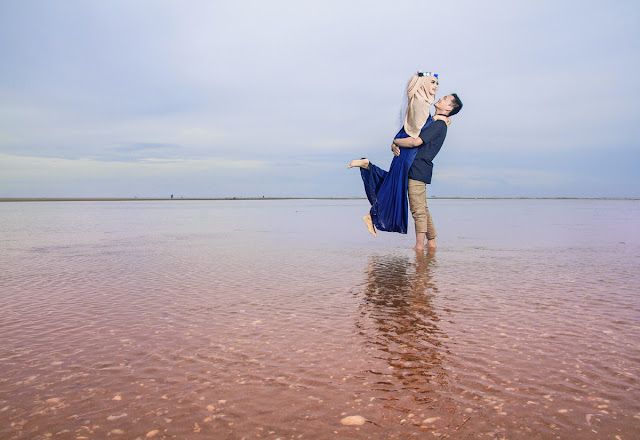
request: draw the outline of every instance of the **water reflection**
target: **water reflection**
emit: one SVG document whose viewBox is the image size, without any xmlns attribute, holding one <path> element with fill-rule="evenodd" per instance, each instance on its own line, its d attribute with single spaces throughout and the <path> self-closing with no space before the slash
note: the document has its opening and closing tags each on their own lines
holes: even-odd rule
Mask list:
<svg viewBox="0 0 640 440">
<path fill-rule="evenodd" d="M 373 255 L 369 261 L 361 308 L 361 319 L 358 324 L 360 332 L 368 339 L 368 343 L 389 365 L 388 371 L 368 371 L 378 377 L 373 381 L 379 391 L 391 391 L 402 389 L 410 391 L 416 401 L 429 402 L 433 400 L 432 391 L 438 386 L 446 383 L 446 374 L 441 367 L 444 349 L 443 342 L 445 336 L 438 327 L 439 318 L 435 312 L 432 301 L 438 290 L 434 282 L 432 271 L 435 266 L 435 252 L 430 252 L 425 255 L 418 253 L 414 257 L 406 255 Z"/>
</svg>

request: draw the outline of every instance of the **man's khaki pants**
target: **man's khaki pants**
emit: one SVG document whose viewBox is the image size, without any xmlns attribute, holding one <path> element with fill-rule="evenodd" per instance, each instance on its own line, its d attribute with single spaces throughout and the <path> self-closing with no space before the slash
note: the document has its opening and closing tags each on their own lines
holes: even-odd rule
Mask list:
<svg viewBox="0 0 640 440">
<path fill-rule="evenodd" d="M 410 210 L 414 219 L 416 232 L 420 232 L 425 233 L 428 240 L 436 238 L 436 231 L 427 205 L 426 196 L 426 184 L 420 181 L 409 179 L 408 182 L 408 194 Z"/>
</svg>

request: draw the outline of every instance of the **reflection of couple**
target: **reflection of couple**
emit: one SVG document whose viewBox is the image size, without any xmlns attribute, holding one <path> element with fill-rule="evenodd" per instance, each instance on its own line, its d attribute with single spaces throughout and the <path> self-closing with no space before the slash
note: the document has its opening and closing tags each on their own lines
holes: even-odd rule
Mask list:
<svg viewBox="0 0 640 440">
<path fill-rule="evenodd" d="M 446 349 L 443 345 L 446 337 L 438 325 L 440 319 L 432 302 L 434 295 L 438 290 L 433 278 L 433 272 L 435 260 L 435 250 L 431 249 L 425 253 L 416 253 L 414 262 L 407 255 L 373 255 L 370 259 L 363 294 L 361 321 L 358 325 L 362 335 L 368 336 L 370 344 L 381 352 L 375 355 L 387 360 L 392 369 L 377 371 L 371 370 L 374 374 L 382 376 L 377 382 L 381 389 L 386 391 L 402 389 L 413 391 L 411 395 L 415 400 L 428 400 L 439 383 L 446 379 L 446 373 L 441 366 Z"/>
<path fill-rule="evenodd" d="M 433 117 L 429 114 L 429 106 L 434 103 L 436 92 L 438 88 L 438 75 L 430 72 L 418 72 L 412 76 L 407 87 L 407 107 L 403 126 L 395 138 L 391 148 L 395 156 L 387 173 L 367 160 L 369 159 L 353 160 L 348 167 L 360 167 L 366 194 L 372 206 L 369 214 L 363 218 L 371 234 L 377 236 L 376 229 L 391 232 L 406 233 L 408 220 L 407 199 L 408 194 L 410 208 L 415 222 L 416 240 L 415 250 L 424 250 L 426 237 L 428 247 L 435 248 L 436 231 L 426 203 L 426 185 L 431 183 L 433 165 L 432 161 L 438 153 L 445 139 L 450 116 L 457 114 L 462 107 L 462 103 L 456 94 L 448 95 L 435 102 L 436 113 Z"/>
</svg>

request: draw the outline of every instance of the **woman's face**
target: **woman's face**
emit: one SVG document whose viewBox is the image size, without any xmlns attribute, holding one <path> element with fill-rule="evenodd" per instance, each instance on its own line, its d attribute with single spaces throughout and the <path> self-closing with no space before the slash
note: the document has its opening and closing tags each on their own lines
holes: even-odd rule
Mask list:
<svg viewBox="0 0 640 440">
<path fill-rule="evenodd" d="M 427 80 L 428 80 L 427 89 L 430 95 L 435 95 L 436 92 L 438 88 L 438 79 L 435 77 L 430 76 Z"/>
</svg>

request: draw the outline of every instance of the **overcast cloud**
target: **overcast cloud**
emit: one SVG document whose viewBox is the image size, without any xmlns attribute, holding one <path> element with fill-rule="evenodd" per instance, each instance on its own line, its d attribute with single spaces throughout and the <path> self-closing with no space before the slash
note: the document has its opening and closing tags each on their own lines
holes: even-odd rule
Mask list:
<svg viewBox="0 0 640 440">
<path fill-rule="evenodd" d="M 351 159 L 366 156 L 386 169 L 391 160 L 389 146 L 399 126 L 399 113 L 407 79 L 418 69 L 440 73 L 439 97 L 457 91 L 465 108 L 452 121 L 444 147 L 436 160 L 431 194 L 439 196 L 535 196 L 640 197 L 639 109 L 640 89 L 636 78 L 640 57 L 639 2 L 551 1 L 522 2 L 502 1 L 262 1 L 0 1 L 0 197 L 153 197 L 310 196 L 364 196 L 358 171 L 345 169 Z"/>
</svg>

